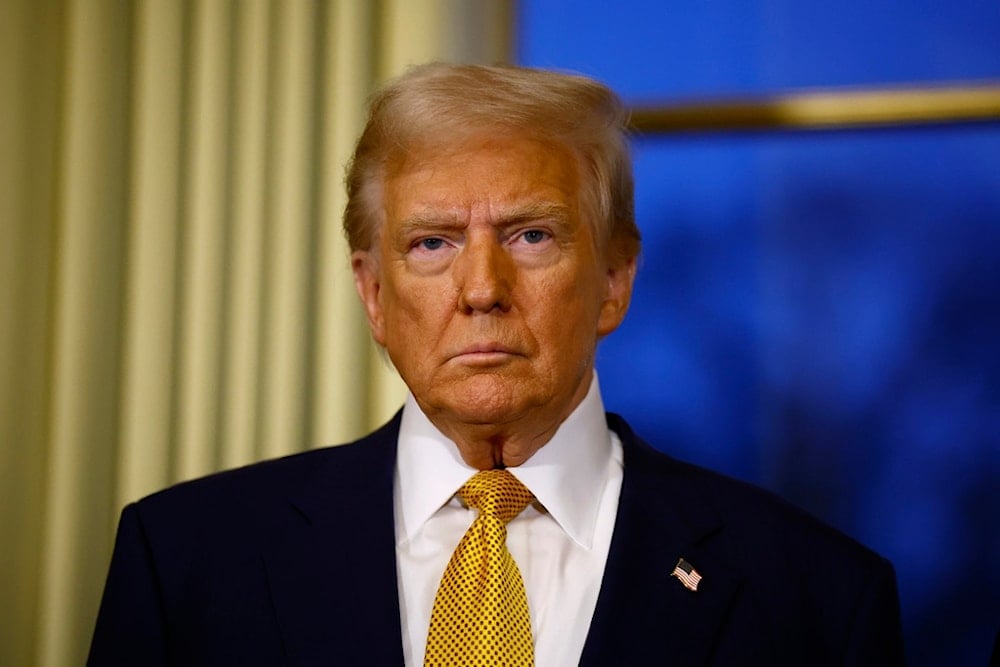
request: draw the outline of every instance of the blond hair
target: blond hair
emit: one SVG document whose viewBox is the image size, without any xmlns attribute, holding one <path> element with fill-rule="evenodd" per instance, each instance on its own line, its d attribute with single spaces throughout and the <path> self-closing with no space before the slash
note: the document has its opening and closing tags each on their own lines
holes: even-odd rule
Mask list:
<svg viewBox="0 0 1000 667">
<path fill-rule="evenodd" d="M 507 134 L 553 142 L 568 149 L 580 165 L 582 210 L 593 219 L 596 238 L 619 259 L 633 258 L 639 254 L 640 236 L 634 220 L 633 182 L 626 127 L 628 114 L 618 96 L 603 84 L 585 77 L 511 66 L 456 65 L 435 63 L 412 68 L 376 92 L 371 101 L 369 118 L 350 162 L 346 178 L 348 201 L 344 216 L 344 229 L 351 250 L 371 250 L 383 221 L 382 187 L 389 163 L 429 145 L 454 144 L 483 133 Z"/>
</svg>

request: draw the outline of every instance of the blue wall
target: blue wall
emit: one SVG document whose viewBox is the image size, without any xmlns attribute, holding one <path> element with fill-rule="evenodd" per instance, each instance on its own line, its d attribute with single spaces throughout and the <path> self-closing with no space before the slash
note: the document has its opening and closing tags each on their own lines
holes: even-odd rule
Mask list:
<svg viewBox="0 0 1000 667">
<path fill-rule="evenodd" d="M 1000 621 L 1000 159 L 1000 124 L 828 133 L 751 133 L 637 138 L 635 145 L 638 217 L 646 245 L 632 310 L 623 328 L 602 344 L 598 364 L 607 402 L 662 450 L 769 487 L 873 547 L 895 562 L 900 583 L 909 658 L 912 665 L 985 665 Z M 783 91 L 805 87 L 859 86 L 1000 78 L 1000 2 L 971 0 L 852 2 L 697 0 L 607 2 L 521 0 L 519 59 L 524 64 L 580 71 L 603 79 L 632 103 Z"/>
</svg>

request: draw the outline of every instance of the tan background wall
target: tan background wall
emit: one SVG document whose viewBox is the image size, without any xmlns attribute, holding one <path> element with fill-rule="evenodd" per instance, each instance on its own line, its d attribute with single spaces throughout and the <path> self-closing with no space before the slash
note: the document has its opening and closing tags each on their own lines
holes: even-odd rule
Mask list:
<svg viewBox="0 0 1000 667">
<path fill-rule="evenodd" d="M 402 385 L 372 349 L 350 279 L 340 227 L 343 167 L 363 120 L 365 98 L 376 82 L 426 59 L 493 62 L 507 58 L 511 9 L 508 1 L 410 0 L 308 2 L 304 0 L 5 0 L 0 3 L 0 546 L 0 665 L 68 665 L 83 664 L 110 554 L 116 518 L 123 504 L 173 482 L 267 457 L 354 438 L 384 420 L 402 402 Z"/>
</svg>

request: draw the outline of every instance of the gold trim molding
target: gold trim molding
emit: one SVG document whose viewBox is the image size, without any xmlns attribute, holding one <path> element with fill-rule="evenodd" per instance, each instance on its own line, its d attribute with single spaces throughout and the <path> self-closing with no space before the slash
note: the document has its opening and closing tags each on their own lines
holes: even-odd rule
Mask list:
<svg viewBox="0 0 1000 667">
<path fill-rule="evenodd" d="M 631 126 L 637 133 L 650 134 L 751 130 L 756 131 L 779 130 L 826 130 L 1000 121 L 1000 82 L 976 82 L 957 85 L 857 90 L 804 91 L 759 98 L 740 98 L 707 102 L 681 103 L 659 106 L 638 106 L 632 109 Z"/>
</svg>

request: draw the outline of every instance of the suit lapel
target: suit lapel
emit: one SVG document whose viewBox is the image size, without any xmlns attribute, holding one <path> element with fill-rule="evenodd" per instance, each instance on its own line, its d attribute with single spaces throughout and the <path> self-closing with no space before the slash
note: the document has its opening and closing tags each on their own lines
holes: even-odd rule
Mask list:
<svg viewBox="0 0 1000 667">
<path fill-rule="evenodd" d="M 621 436 L 624 452 L 624 477 L 615 528 L 602 586 L 581 663 L 585 665 L 648 664 L 668 658 L 672 665 L 704 665 L 709 659 L 727 612 L 740 589 L 740 577 L 713 546 L 713 540 L 723 528 L 720 518 L 698 489 L 680 471 L 681 465 L 653 450 L 634 435 L 622 419 L 609 414 L 609 425 Z M 703 577 L 696 591 L 690 591 L 671 574 L 679 558 L 689 561 Z"/>
<path fill-rule="evenodd" d="M 312 482 L 304 486 L 290 504 L 286 530 L 264 554 L 271 596 L 289 660 L 294 664 L 399 664 L 403 662 L 397 588 L 393 510 L 393 472 L 399 420 L 398 416 L 388 425 L 354 445 L 332 450 L 317 470 Z"/>
</svg>

